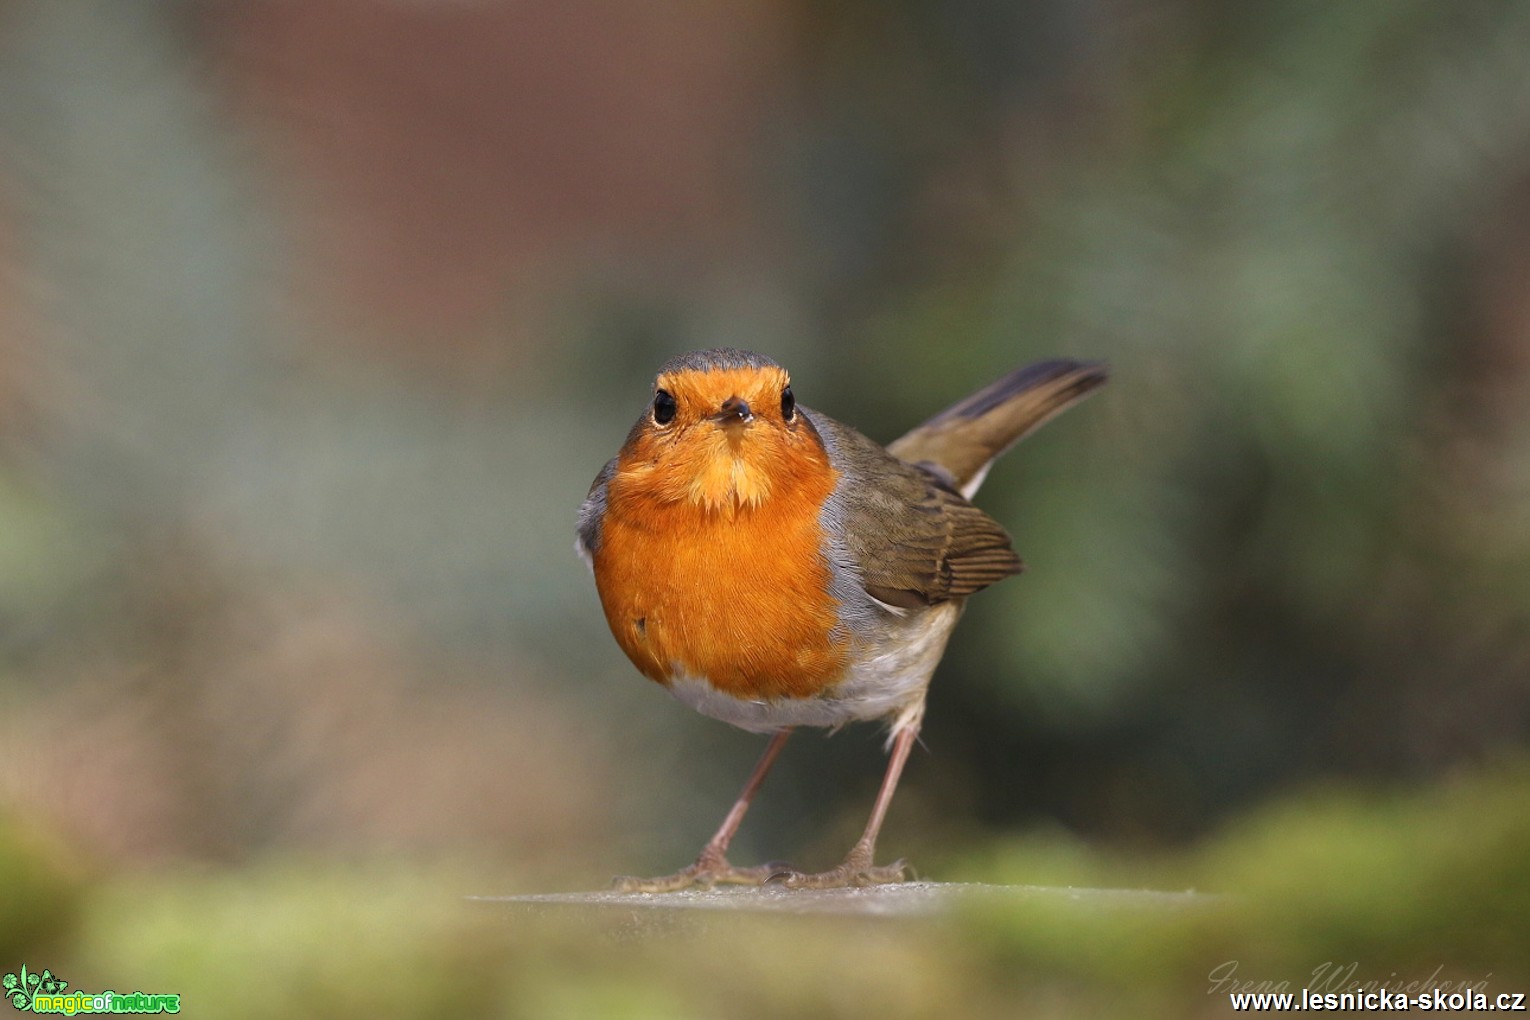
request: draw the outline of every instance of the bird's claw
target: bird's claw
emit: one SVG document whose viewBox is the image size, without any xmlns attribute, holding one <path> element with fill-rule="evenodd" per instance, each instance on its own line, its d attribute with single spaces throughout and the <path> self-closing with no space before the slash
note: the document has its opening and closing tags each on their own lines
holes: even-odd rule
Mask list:
<svg viewBox="0 0 1530 1020">
<path fill-rule="evenodd" d="M 613 880 L 612 887 L 615 891 L 627 893 L 660 893 L 677 891 L 695 886 L 709 888 L 718 885 L 762 886 L 780 875 L 797 873 L 790 865 L 782 862 L 773 862 L 753 867 L 735 867 L 722 858 L 701 860 L 670 875 L 652 878 L 618 877 Z"/>
<path fill-rule="evenodd" d="M 848 860 L 837 867 L 825 872 L 810 874 L 792 870 L 782 871 L 770 877 L 769 883 L 789 889 L 830 889 L 863 887 L 907 882 L 914 878 L 913 868 L 905 861 L 900 860 L 886 866 L 874 866 Z"/>
</svg>

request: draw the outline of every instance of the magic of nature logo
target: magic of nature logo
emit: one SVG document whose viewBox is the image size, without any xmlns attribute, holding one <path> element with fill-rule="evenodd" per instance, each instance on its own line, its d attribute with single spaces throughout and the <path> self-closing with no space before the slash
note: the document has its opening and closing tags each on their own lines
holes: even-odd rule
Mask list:
<svg viewBox="0 0 1530 1020">
<path fill-rule="evenodd" d="M 147 993 L 143 992 L 119 993 L 111 990 L 91 994 L 80 990 L 66 991 L 69 983 L 45 969 L 39 973 L 30 971 L 22 964 L 19 973 L 6 973 L 0 980 L 0 991 L 16 1010 L 41 1014 L 60 1014 L 69 1015 L 103 1013 L 141 1014 L 146 1013 L 179 1013 L 181 996 L 177 993 Z"/>
</svg>

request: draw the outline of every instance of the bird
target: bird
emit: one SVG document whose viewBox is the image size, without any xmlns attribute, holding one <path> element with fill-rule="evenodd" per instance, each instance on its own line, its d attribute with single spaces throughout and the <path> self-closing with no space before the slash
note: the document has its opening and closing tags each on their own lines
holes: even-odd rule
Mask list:
<svg viewBox="0 0 1530 1020">
<path fill-rule="evenodd" d="M 875 864 L 877 838 L 924 717 L 927 688 L 969 596 L 1025 569 L 1004 527 L 970 502 L 995 460 L 1025 435 L 1098 388 L 1109 375 L 1105 364 L 1057 358 L 1016 369 L 930 418 L 885 448 L 853 428 L 796 402 L 789 372 L 767 355 L 726 347 L 680 354 L 659 366 L 647 403 L 617 454 L 599 471 L 578 513 L 576 549 L 590 566 L 607 623 L 619 647 L 643 675 L 701 714 L 771 737 L 732 808 L 693 863 L 668 876 L 615 879 L 617 890 L 650 894 L 725 883 L 819 889 L 896 883 L 911 877 L 908 863 Z M 764 779 L 795 728 L 836 729 L 853 722 L 887 723 L 887 768 L 863 834 L 838 867 L 812 874 L 778 862 L 738 868 L 726 852 Z"/>
</svg>

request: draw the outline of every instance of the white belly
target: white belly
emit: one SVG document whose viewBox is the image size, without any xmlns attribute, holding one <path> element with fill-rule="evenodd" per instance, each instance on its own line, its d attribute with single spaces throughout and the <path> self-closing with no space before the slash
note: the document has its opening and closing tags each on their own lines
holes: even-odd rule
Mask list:
<svg viewBox="0 0 1530 1020">
<path fill-rule="evenodd" d="M 889 618 L 872 641 L 862 640 L 842 678 L 812 698 L 743 699 L 714 688 L 706 679 L 677 672 L 667 687 L 676 698 L 701 713 L 752 732 L 767 732 L 794 726 L 838 727 L 850 722 L 889 719 L 895 732 L 918 724 L 922 715 L 926 690 L 964 604 L 958 599 L 900 618 Z"/>
</svg>

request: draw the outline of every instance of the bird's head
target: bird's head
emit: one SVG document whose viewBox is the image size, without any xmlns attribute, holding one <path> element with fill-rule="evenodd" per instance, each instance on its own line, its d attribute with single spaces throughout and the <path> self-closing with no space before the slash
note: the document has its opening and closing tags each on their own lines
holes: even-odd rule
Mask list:
<svg viewBox="0 0 1530 1020">
<path fill-rule="evenodd" d="M 806 416 L 797 409 L 788 373 L 771 359 L 749 352 L 726 348 L 687 353 L 664 363 L 655 379 L 653 397 L 629 435 L 618 461 L 618 470 L 631 484 L 638 484 L 661 502 L 683 502 L 730 513 L 759 505 L 790 490 L 802 479 L 832 471 L 819 436 Z"/>
</svg>

